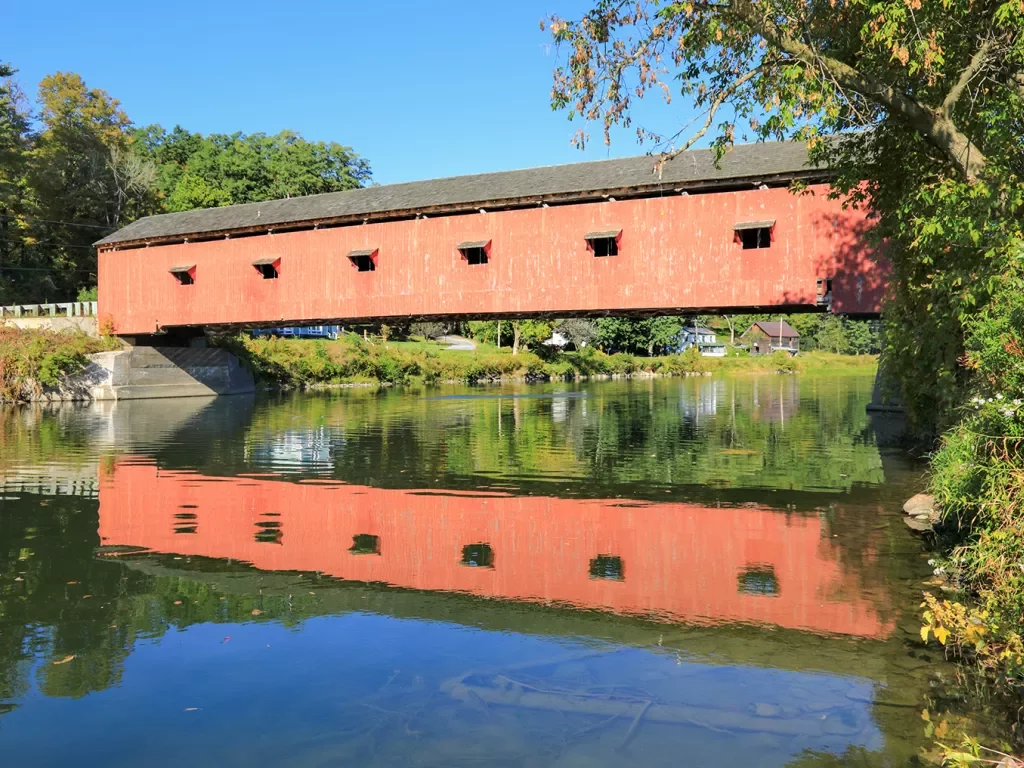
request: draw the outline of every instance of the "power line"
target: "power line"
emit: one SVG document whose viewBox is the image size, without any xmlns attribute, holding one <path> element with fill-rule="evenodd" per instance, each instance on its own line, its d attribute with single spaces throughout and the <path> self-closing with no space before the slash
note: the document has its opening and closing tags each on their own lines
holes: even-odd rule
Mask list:
<svg viewBox="0 0 1024 768">
<path fill-rule="evenodd" d="M 4 238 L 0 238 L 0 242 L 10 243 L 20 245 L 23 247 L 38 247 L 49 246 L 55 248 L 75 248 L 91 250 L 95 250 L 94 246 L 88 245 L 81 245 L 61 243 L 55 243 L 50 241 L 44 242 L 26 243 L 19 240 Z"/>
<path fill-rule="evenodd" d="M 106 231 L 115 229 L 110 226 L 89 224 L 77 222 L 72 222 L 60 220 L 51 220 L 39 217 L 31 216 L 16 216 L 12 214 L 0 214 L 0 218 L 12 219 L 25 219 L 54 224 L 60 224 L 79 227 L 98 229 Z"/>
<path fill-rule="evenodd" d="M 77 273 L 86 274 L 95 274 L 97 270 L 83 269 L 65 269 L 37 267 L 14 267 L 0 264 L 0 272 L 9 271 L 36 272 L 49 272 L 67 274 L 73 274 Z"/>
</svg>

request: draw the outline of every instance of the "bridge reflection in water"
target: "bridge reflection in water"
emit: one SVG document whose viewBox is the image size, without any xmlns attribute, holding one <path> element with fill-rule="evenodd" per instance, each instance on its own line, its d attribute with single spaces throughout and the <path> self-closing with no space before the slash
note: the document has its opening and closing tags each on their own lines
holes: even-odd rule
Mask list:
<svg viewBox="0 0 1024 768">
<path fill-rule="evenodd" d="M 878 445 L 864 411 L 871 378 L 773 379 L 610 382 L 577 387 L 454 389 L 416 398 L 389 392 L 210 402 L 122 403 L 38 416 L 61 427 L 62 453 L 54 457 L 21 426 L 22 411 L 8 419 L 0 467 L 2 572 L 18 575 L 0 605 L 0 751 L 13 764 L 137 761 L 247 763 L 386 765 L 785 765 L 835 759 L 835 764 L 906 765 L 926 743 L 920 712 L 935 687 L 917 637 L 916 612 L 926 560 L 903 526 L 898 504 L 918 475 Z M 112 750 L 102 724 L 118 722 L 118 750 Z"/>
<path fill-rule="evenodd" d="M 520 496 L 483 492 L 384 489 L 326 480 L 286 481 L 257 476 L 211 477 L 187 471 L 163 470 L 148 461 L 124 457 L 113 464 L 100 483 L 99 532 L 102 544 L 141 547 L 158 552 L 242 561 L 264 571 L 311 571 L 342 579 L 420 590 L 467 593 L 492 598 L 557 604 L 668 621 L 761 623 L 816 632 L 882 638 L 893 628 L 880 606 L 858 589 L 851 572 L 840 567 L 839 554 L 821 514 L 784 512 L 759 506 L 719 507 L 694 504 Z"/>
</svg>

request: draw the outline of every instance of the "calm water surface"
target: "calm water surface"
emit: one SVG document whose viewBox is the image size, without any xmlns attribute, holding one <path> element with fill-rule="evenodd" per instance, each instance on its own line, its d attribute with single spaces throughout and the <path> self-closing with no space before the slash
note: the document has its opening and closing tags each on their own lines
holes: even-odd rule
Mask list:
<svg viewBox="0 0 1024 768">
<path fill-rule="evenodd" d="M 900 505 L 923 484 L 920 471 L 865 413 L 872 377 L 843 376 L 662 380 L 242 398 L 194 399 L 0 411 L 0 762 L 4 765 L 174 765 L 659 766 L 914 765 L 931 743 L 921 712 L 940 710 L 945 666 L 915 638 L 921 585 L 929 576 L 926 549 L 901 523 Z"/>
</svg>

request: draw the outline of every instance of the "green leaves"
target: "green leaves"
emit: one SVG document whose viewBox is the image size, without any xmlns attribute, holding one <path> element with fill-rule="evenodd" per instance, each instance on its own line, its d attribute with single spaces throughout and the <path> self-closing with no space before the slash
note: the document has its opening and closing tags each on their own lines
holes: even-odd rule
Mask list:
<svg viewBox="0 0 1024 768">
<path fill-rule="evenodd" d="M 21 303 L 72 298 L 79 290 L 96 284 L 96 259 L 92 243 L 113 230 L 142 216 L 165 211 L 180 211 L 349 189 L 369 183 L 370 165 L 349 148 L 333 142 L 308 142 L 294 132 L 285 131 L 271 137 L 263 134 L 197 135 L 177 126 L 169 132 L 157 125 L 136 129 L 116 99 L 100 89 L 90 89 L 78 74 L 57 72 L 41 81 L 36 106 L 38 121 L 35 131 L 29 120 L 30 108 L 13 79 L 10 66 L 0 66 L 0 303 Z"/>
</svg>

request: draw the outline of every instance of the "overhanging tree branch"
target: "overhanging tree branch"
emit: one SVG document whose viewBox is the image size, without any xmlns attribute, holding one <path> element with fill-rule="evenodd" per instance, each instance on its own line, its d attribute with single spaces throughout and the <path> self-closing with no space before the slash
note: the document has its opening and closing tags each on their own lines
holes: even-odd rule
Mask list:
<svg viewBox="0 0 1024 768">
<path fill-rule="evenodd" d="M 748 25 L 768 42 L 811 67 L 818 65 L 824 66 L 839 85 L 862 95 L 903 118 L 951 161 L 964 176 L 975 180 L 986 164 L 985 157 L 948 117 L 919 103 L 908 95 L 880 82 L 840 60 L 821 53 L 789 34 L 750 0 L 733 0 L 729 11 Z"/>
<path fill-rule="evenodd" d="M 726 101 L 745 83 L 750 81 L 762 71 L 763 67 L 759 65 L 736 79 L 718 93 L 709 106 L 707 117 L 700 129 L 687 140 L 683 146 L 670 152 L 665 153 L 660 157 L 657 168 L 659 173 L 666 162 L 687 151 L 695 143 L 706 134 L 712 125 L 717 112 Z"/>
<path fill-rule="evenodd" d="M 960 74 L 959 78 L 947 94 L 942 103 L 941 111 L 946 118 L 950 117 L 952 110 L 967 88 L 971 81 L 985 66 L 995 47 L 995 41 L 987 40 L 979 48 L 972 57 L 969 63 Z"/>
</svg>

